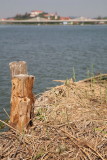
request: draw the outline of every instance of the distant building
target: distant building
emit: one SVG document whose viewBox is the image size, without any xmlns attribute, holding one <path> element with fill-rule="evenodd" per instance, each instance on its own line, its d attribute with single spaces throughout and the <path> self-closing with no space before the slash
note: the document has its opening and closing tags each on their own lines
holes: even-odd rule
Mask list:
<svg viewBox="0 0 107 160">
<path fill-rule="evenodd" d="M 56 12 L 55 14 L 55 20 L 59 19 L 58 18 L 58 14 Z"/>
<path fill-rule="evenodd" d="M 60 17 L 60 20 L 70 20 L 72 18 L 68 17 Z"/>
<path fill-rule="evenodd" d="M 35 17 L 44 12 L 42 11 L 36 10 L 37 11 L 32 11 L 31 10 L 30 17 Z"/>
<path fill-rule="evenodd" d="M 3 21 L 8 20 L 6 18 L 2 18 L 1 21 Z"/>
<path fill-rule="evenodd" d="M 49 20 L 51 19 L 51 14 L 44 14 L 44 17 Z"/>
<path fill-rule="evenodd" d="M 74 19 L 84 21 L 93 20 L 91 18 L 83 17 L 82 16 Z"/>
<path fill-rule="evenodd" d="M 56 19 L 58 19 L 58 17 L 57 13 L 53 14 L 55 13 L 46 13 L 48 14 L 43 14 L 45 15 L 43 16 L 49 20 L 53 18 Z"/>
</svg>

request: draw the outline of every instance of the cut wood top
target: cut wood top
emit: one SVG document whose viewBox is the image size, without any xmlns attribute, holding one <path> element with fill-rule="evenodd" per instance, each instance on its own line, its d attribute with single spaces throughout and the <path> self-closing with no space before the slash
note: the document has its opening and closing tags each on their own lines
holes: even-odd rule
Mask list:
<svg viewBox="0 0 107 160">
<path fill-rule="evenodd" d="M 27 65 L 25 61 L 17 61 L 19 62 L 15 61 L 10 63 L 9 64 L 11 73 L 11 77 L 14 77 L 15 75 L 22 74 L 28 74 L 27 69 Z"/>
<path fill-rule="evenodd" d="M 20 78 L 18 79 L 29 78 L 27 77 L 31 78 L 35 78 L 35 76 L 26 74 L 18 74 L 20 75 L 15 75 L 14 78 Z"/>
</svg>

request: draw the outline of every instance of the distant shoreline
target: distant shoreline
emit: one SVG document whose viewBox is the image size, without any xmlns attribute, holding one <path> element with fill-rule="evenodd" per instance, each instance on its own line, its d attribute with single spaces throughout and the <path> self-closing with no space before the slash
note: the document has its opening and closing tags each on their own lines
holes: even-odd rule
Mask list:
<svg viewBox="0 0 107 160">
<path fill-rule="evenodd" d="M 107 25 L 107 20 L 103 19 L 100 20 L 96 19 L 87 20 L 85 19 L 80 19 L 64 20 L 36 20 L 32 19 L 24 20 L 9 20 L 1 19 L 0 22 L 0 24 L 20 24 L 33 25 L 31 24 L 36 25 Z"/>
<path fill-rule="evenodd" d="M 100 26 L 107 26 L 107 24 L 72 24 L 74 25 L 66 24 L 67 25 L 63 24 L 55 24 L 57 23 L 51 24 L 43 24 L 29 23 L 0 23 L 0 25 L 27 25 L 25 26 L 29 25 L 42 26 L 57 26 L 55 25 L 60 26 L 97 26 L 95 25 Z"/>
</svg>

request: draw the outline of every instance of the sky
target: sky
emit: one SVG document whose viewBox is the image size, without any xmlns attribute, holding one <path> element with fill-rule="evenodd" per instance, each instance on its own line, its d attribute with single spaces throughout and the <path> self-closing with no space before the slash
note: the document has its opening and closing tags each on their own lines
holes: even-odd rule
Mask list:
<svg viewBox="0 0 107 160">
<path fill-rule="evenodd" d="M 75 16 L 94 17 L 92 18 L 99 16 L 107 16 L 107 0 L 0 0 L 0 18 L 4 18 L 16 16 L 14 15 L 19 14 L 23 14 L 27 12 L 29 13 L 30 12 L 33 10 L 42 10 L 46 12 L 53 13 L 57 12 L 60 16 Z"/>
</svg>

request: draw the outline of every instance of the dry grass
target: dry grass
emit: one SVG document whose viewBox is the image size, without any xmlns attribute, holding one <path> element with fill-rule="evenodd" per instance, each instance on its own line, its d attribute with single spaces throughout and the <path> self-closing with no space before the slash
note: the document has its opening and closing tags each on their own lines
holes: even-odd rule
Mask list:
<svg viewBox="0 0 107 160">
<path fill-rule="evenodd" d="M 75 83 L 70 80 L 64 82 L 64 85 L 58 86 L 42 94 L 35 102 L 35 112 L 33 126 L 27 133 L 20 134 L 13 130 L 4 133 L 0 133 L 0 160 L 45 160 L 107 160 L 107 81 L 97 78 L 89 79 L 84 81 L 76 82 Z"/>
</svg>

